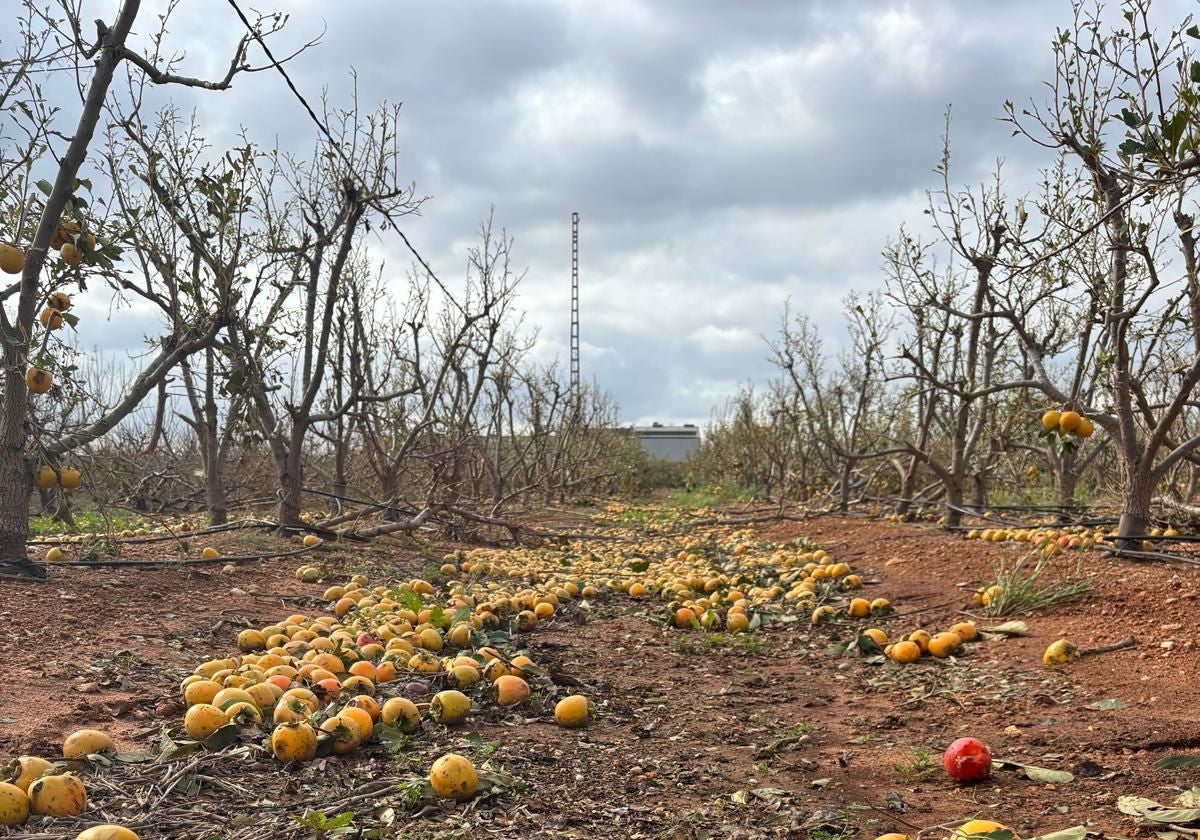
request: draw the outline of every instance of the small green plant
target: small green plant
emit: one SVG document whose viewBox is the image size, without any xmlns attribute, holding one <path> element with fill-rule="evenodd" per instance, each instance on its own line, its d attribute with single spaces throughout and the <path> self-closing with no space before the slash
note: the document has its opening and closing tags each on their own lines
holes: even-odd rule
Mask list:
<svg viewBox="0 0 1200 840">
<path fill-rule="evenodd" d="M 468 733 L 464 739 L 470 746 L 470 757 L 474 764 L 479 765 L 488 761 L 497 753 L 501 746 L 501 741 L 485 739 L 477 733 Z"/>
<path fill-rule="evenodd" d="M 1002 592 L 992 596 L 986 610 L 988 615 L 995 617 L 1026 614 L 1051 608 L 1080 599 L 1091 593 L 1093 585 L 1083 575 L 1081 566 L 1077 563 L 1073 570 L 1065 570 L 1052 563 L 1054 558 L 1046 557 L 1040 552 L 1034 552 L 1010 561 L 1001 561 L 993 565 L 995 584 L 1002 588 Z"/>
<path fill-rule="evenodd" d="M 344 812 L 332 817 L 327 816 L 323 811 L 309 811 L 302 817 L 297 817 L 296 822 L 311 830 L 313 838 L 335 837 L 354 833 L 358 830 L 353 826 L 354 813 L 350 812 Z"/>
<path fill-rule="evenodd" d="M 806 722 L 788 725 L 777 724 L 769 742 L 755 753 L 755 757 L 764 758 L 773 756 L 806 740 L 807 734 L 813 730 L 813 724 Z"/>
<path fill-rule="evenodd" d="M 901 778 L 908 781 L 916 781 L 924 779 L 936 771 L 937 766 L 927 748 L 920 746 L 910 748 L 908 760 L 894 764 L 894 768 Z"/>
<path fill-rule="evenodd" d="M 687 655 L 702 655 L 711 653 L 716 647 L 712 636 L 689 634 L 678 636 L 673 643 L 673 648 L 676 653 Z"/>
<path fill-rule="evenodd" d="M 144 520 L 120 516 L 109 516 L 97 511 L 77 511 L 72 513 L 75 527 L 71 528 L 63 522 L 49 516 L 33 516 L 29 518 L 30 536 L 54 536 L 66 531 L 102 533 L 115 533 L 125 530 L 140 528 L 147 524 Z"/>
<path fill-rule="evenodd" d="M 761 654 L 763 646 L 762 637 L 758 635 L 750 633 L 741 633 L 728 637 L 728 645 L 735 651 L 744 655 L 757 655 Z"/>
</svg>

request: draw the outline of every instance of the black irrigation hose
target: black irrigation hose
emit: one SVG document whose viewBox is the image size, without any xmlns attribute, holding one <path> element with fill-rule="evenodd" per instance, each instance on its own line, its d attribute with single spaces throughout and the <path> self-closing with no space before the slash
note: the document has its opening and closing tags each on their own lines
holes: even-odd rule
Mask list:
<svg viewBox="0 0 1200 840">
<path fill-rule="evenodd" d="M 1120 557 L 1138 560 L 1162 560 L 1180 562 L 1196 565 L 1200 565 L 1200 559 L 1186 555 L 1166 552 L 1122 549 L 1118 547 L 1102 544 L 1095 547 Z"/>
<path fill-rule="evenodd" d="M 952 506 L 942 501 L 934 502 L 926 502 L 900 497 L 864 497 L 855 503 L 860 504 L 867 500 L 884 503 L 906 502 L 923 507 L 948 507 L 961 513 L 972 517 L 1009 526 L 1024 527 L 1038 527 L 1025 522 L 986 515 L 976 510 Z M 1119 518 L 1098 516 L 1084 519 L 1069 519 L 1062 522 L 1052 523 L 1053 527 L 1091 527 L 1119 524 Z M 1065 506 L 1003 505 L 986 505 L 987 510 L 1026 510 L 1031 512 L 1060 513 L 1071 510 Z M 1174 539 L 1168 538 L 1147 536 L 1146 539 Z M 1087 506 L 1080 510 L 1091 510 Z M 947 528 L 947 530 L 958 530 L 958 528 Z M 968 527 L 962 530 L 972 530 Z"/>
<path fill-rule="evenodd" d="M 166 535 L 129 537 L 124 538 L 111 535 L 104 535 L 104 539 L 130 544 L 144 544 L 177 540 L 234 530 L 257 528 L 274 528 L 278 526 L 274 523 L 264 520 L 238 520 L 238 521 L 191 531 L 177 532 Z M 77 544 L 76 540 L 63 538 L 31 540 L 28 544 L 46 546 Z"/>
<path fill-rule="evenodd" d="M 215 558 L 189 558 L 154 560 L 67 560 L 41 564 L 46 567 L 66 566 L 81 567 L 172 567 L 196 565 L 208 565 L 220 563 L 230 563 L 234 564 L 267 559 L 279 559 L 292 557 L 318 549 L 319 545 L 305 546 L 286 552 L 273 552 L 249 555 L 234 555 Z"/>
</svg>

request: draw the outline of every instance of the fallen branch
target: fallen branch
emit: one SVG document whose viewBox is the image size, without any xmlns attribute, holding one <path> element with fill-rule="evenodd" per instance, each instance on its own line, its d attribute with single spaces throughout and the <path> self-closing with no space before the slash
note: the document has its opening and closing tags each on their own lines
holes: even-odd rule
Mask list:
<svg viewBox="0 0 1200 840">
<path fill-rule="evenodd" d="M 1112 644 L 1097 646 L 1085 649 L 1079 650 L 1079 657 L 1095 655 L 1131 648 L 1137 645 L 1136 640 L 1132 635 Z"/>
</svg>

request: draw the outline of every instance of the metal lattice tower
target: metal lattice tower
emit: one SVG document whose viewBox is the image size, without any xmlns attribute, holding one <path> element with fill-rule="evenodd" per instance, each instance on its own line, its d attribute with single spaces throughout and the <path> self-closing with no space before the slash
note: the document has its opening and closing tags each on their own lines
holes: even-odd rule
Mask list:
<svg viewBox="0 0 1200 840">
<path fill-rule="evenodd" d="M 570 388 L 577 406 L 581 397 L 580 374 L 579 327 L 579 289 L 578 256 L 579 216 L 578 212 L 572 212 L 571 219 L 571 233 L 572 237 L 571 252 L 571 323 L 570 346 Z"/>
</svg>

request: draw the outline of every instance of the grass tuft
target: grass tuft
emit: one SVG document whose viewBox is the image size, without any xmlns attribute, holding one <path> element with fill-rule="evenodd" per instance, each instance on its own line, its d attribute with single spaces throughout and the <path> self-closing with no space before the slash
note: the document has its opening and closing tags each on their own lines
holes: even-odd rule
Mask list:
<svg viewBox="0 0 1200 840">
<path fill-rule="evenodd" d="M 1073 570 L 1065 570 L 1038 551 L 1009 562 L 1001 561 L 993 566 L 995 582 L 1003 591 L 991 598 L 986 608 L 987 614 L 995 617 L 1027 614 L 1052 608 L 1081 599 L 1092 592 L 1091 582 L 1084 577 L 1081 565 L 1077 563 Z"/>
</svg>

